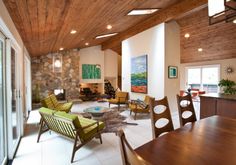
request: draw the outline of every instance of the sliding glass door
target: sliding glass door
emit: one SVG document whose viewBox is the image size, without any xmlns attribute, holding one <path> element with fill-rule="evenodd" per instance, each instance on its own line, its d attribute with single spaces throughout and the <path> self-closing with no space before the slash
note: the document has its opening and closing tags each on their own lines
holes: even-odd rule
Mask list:
<svg viewBox="0 0 236 165">
<path fill-rule="evenodd" d="M 6 150 L 6 132 L 5 127 L 6 129 L 5 122 L 5 112 L 6 112 L 4 108 L 4 81 L 3 83 L 4 79 L 3 70 L 4 62 L 5 48 L 5 37 L 0 33 L 0 164 L 2 164 L 4 160 L 6 160 L 7 155 Z"/>
<path fill-rule="evenodd" d="M 7 79 L 11 82 L 7 84 L 8 91 L 7 95 L 8 101 L 8 115 L 7 113 L 8 119 L 8 153 L 9 159 L 12 159 L 17 148 L 20 138 L 21 118 L 19 114 L 20 112 L 20 99 L 21 99 L 19 87 L 19 75 L 18 71 L 19 71 L 17 63 L 17 53 L 15 48 L 11 46 L 9 51 L 10 57 L 6 59 L 9 66 L 8 68 L 7 66 Z"/>
<path fill-rule="evenodd" d="M 220 66 L 218 65 L 208 65 L 206 66 L 187 67 L 186 70 L 186 77 L 187 83 L 186 81 L 187 87 L 187 88 L 198 89 L 206 91 L 208 93 L 217 93 L 218 91 L 218 87 L 220 72 Z"/>
</svg>

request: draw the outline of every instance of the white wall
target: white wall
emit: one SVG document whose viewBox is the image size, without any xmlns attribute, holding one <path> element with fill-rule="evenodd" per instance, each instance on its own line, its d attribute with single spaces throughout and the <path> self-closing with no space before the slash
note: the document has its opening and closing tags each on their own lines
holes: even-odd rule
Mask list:
<svg viewBox="0 0 236 165">
<path fill-rule="evenodd" d="M 118 72 L 118 59 L 119 55 L 115 52 L 109 49 L 108 49 L 104 51 L 104 78 L 110 81 L 112 85 L 115 89 L 117 88 Z"/>
<path fill-rule="evenodd" d="M 168 66 L 178 66 L 176 67 L 180 68 L 180 31 L 179 26 L 175 21 L 171 21 L 171 22 L 165 24 L 165 96 L 169 97 L 168 98 L 170 108 L 172 112 L 177 111 L 177 103 L 176 94 L 179 94 L 180 84 L 180 77 L 178 73 L 178 77 L 175 79 L 169 79 L 168 76 Z"/>
<path fill-rule="evenodd" d="M 123 41 L 122 44 L 122 91 L 126 91 L 130 92 L 130 99 L 136 99 L 138 98 L 143 99 L 146 94 L 132 93 L 131 90 L 131 58 L 143 55 L 148 55 L 148 95 L 149 95 L 158 99 L 163 98 L 164 94 L 164 65 L 165 45 L 164 47 L 165 41 L 165 27 L 164 23 L 149 29 L 130 38 Z"/>
<path fill-rule="evenodd" d="M 227 79 L 232 80 L 236 82 L 236 60 L 235 58 L 233 59 L 217 60 L 211 61 L 199 62 L 193 63 L 189 63 L 181 64 L 180 67 L 180 87 L 181 89 L 185 89 L 186 88 L 185 85 L 187 80 L 185 80 L 185 67 L 194 66 L 211 65 L 220 65 L 220 79 Z M 231 74 L 227 74 L 226 72 L 226 68 L 230 66 L 234 69 L 234 72 Z"/>
<path fill-rule="evenodd" d="M 104 51 L 101 50 L 101 46 L 94 46 L 92 47 L 84 48 L 79 51 L 80 59 L 79 69 L 80 83 L 100 83 L 100 87 L 102 94 L 104 91 L 104 79 L 109 78 L 109 79 L 116 90 L 117 85 L 118 65 L 118 57 L 119 55 L 115 52 L 109 49 Z M 82 64 L 100 64 L 101 68 L 101 79 L 82 79 Z"/>
<path fill-rule="evenodd" d="M 147 54 L 148 56 L 148 94 L 156 99 L 161 99 L 167 95 L 170 107 L 172 112 L 176 112 L 177 110 L 176 94 L 180 93 L 179 92 L 180 86 L 180 82 L 179 75 L 177 79 L 168 79 L 168 66 L 177 66 L 179 69 L 180 63 L 180 43 L 179 39 L 180 35 L 179 28 L 178 24 L 175 21 L 167 23 L 163 23 L 147 30 L 132 37 L 122 42 L 122 90 L 130 92 L 131 99 L 144 98 L 145 94 L 133 93 L 131 91 L 131 76 L 130 78 L 131 70 L 131 58 L 134 57 Z"/>
<path fill-rule="evenodd" d="M 93 46 L 95 47 L 90 47 L 82 49 L 81 49 L 79 53 L 80 57 L 79 69 L 80 83 L 104 83 L 104 53 L 101 49 L 101 46 Z M 101 68 L 101 79 L 82 79 L 82 64 L 100 64 Z"/>
</svg>

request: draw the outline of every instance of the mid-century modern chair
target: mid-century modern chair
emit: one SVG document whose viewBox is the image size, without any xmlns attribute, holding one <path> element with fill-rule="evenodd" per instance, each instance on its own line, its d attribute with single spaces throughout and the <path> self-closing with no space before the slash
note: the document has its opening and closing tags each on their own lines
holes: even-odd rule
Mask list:
<svg viewBox="0 0 236 165">
<path fill-rule="evenodd" d="M 195 122 L 197 120 L 196 117 L 196 116 L 193 104 L 191 95 L 189 94 L 185 96 L 181 96 L 177 95 L 177 102 L 179 114 L 180 125 L 183 126 L 187 123 L 191 122 Z M 184 115 L 185 112 L 188 112 L 192 114 L 189 116 Z"/>
<path fill-rule="evenodd" d="M 68 113 L 68 111 L 69 113 L 73 105 L 73 102 L 61 103 L 59 103 L 55 95 L 53 94 L 50 95 L 42 100 L 41 99 L 41 103 L 43 107 L 59 111 L 64 111 Z"/>
<path fill-rule="evenodd" d="M 167 97 L 165 96 L 163 99 L 159 100 L 155 100 L 155 98 L 151 98 L 150 101 L 150 107 L 151 117 L 152 125 L 153 139 L 157 138 L 158 137 L 162 134 L 166 132 L 169 132 L 174 130 L 173 123 L 171 116 L 171 115 L 170 111 Z M 156 126 L 156 122 L 161 119 L 163 119 L 164 118 L 168 120 L 168 123 L 164 126 L 160 128 Z"/>
<path fill-rule="evenodd" d="M 118 133 L 120 140 L 120 147 L 122 159 L 123 165 L 149 165 L 151 164 L 147 162 L 139 156 L 138 155 L 132 148 L 126 139 L 125 135 L 122 129 L 118 131 Z"/>
<path fill-rule="evenodd" d="M 109 108 L 110 106 L 110 104 L 114 104 L 118 105 L 118 111 L 120 109 L 120 105 L 123 104 L 128 105 L 129 93 L 127 92 L 116 92 L 116 97 L 114 99 L 110 99 L 108 100 L 109 104 Z"/>
<path fill-rule="evenodd" d="M 146 95 L 144 101 L 142 102 L 146 105 L 144 105 L 140 103 L 138 102 L 140 101 L 131 101 L 129 104 L 130 111 L 130 115 L 131 115 L 133 111 L 135 114 L 134 118 L 136 121 L 136 114 L 139 113 L 150 113 L 150 105 L 149 107 L 150 100 L 150 96 Z"/>
</svg>

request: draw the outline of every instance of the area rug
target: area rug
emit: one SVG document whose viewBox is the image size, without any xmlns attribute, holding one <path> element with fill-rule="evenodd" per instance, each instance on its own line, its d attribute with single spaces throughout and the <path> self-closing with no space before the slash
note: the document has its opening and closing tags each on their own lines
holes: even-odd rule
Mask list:
<svg viewBox="0 0 236 165">
<path fill-rule="evenodd" d="M 115 107 L 110 109 L 112 110 L 108 112 L 106 112 L 100 120 L 104 122 L 106 127 L 105 128 L 104 132 L 110 133 L 113 132 L 111 133 L 116 133 L 118 130 L 128 124 L 125 122 L 126 118 L 126 117 L 120 114 L 122 112 L 128 109 L 126 108 L 121 107 L 119 111 L 117 111 L 119 110 Z M 92 118 L 91 114 L 87 113 L 80 113 L 80 115 L 82 115 L 84 117 L 88 118 Z"/>
</svg>

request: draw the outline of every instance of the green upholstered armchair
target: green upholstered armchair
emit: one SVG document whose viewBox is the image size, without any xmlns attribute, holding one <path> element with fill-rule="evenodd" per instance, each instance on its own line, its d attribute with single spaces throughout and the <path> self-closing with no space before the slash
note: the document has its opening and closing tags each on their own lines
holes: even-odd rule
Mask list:
<svg viewBox="0 0 236 165">
<path fill-rule="evenodd" d="M 108 100 L 109 104 L 109 108 L 110 106 L 110 104 L 114 104 L 118 105 L 118 111 L 119 109 L 121 104 L 123 104 L 128 105 L 129 93 L 127 92 L 116 92 L 116 97 L 114 99 L 110 99 Z"/>
<path fill-rule="evenodd" d="M 59 103 L 55 95 L 53 94 L 50 95 L 42 100 L 41 101 L 43 107 L 59 111 L 64 111 L 68 113 L 68 111 L 69 113 L 71 109 L 73 105 L 73 103 L 71 102 L 63 103 Z"/>
<path fill-rule="evenodd" d="M 77 116 L 78 115 L 70 114 L 65 112 L 61 112 L 42 107 L 43 108 L 40 108 L 39 112 L 42 118 L 40 125 L 38 137 L 37 142 L 39 142 L 40 138 L 41 135 L 45 132 L 49 130 L 51 130 L 59 134 L 67 137 L 73 140 L 74 140 L 74 145 L 71 159 L 71 163 L 72 163 L 74 158 L 75 152 L 79 149 L 84 145 L 95 137 L 99 137 L 100 139 L 101 144 L 102 142 L 101 133 L 105 126 L 104 122 L 100 122 L 93 120 Z"/>
</svg>

